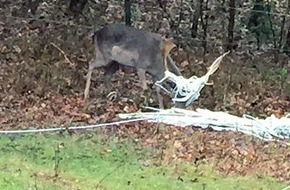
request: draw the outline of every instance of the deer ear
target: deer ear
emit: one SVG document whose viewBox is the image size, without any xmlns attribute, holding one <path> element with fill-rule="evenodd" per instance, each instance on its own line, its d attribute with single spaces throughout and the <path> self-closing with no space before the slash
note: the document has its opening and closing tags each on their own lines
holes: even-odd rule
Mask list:
<svg viewBox="0 0 290 190">
<path fill-rule="evenodd" d="M 164 40 L 167 45 L 170 45 L 176 47 L 175 42 L 174 44 L 174 39 L 169 38 L 171 39 L 167 38 L 165 39 Z"/>
</svg>

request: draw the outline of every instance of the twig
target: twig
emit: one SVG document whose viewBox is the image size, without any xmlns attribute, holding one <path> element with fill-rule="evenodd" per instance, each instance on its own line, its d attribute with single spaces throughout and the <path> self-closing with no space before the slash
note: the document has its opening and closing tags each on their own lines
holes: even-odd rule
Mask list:
<svg viewBox="0 0 290 190">
<path fill-rule="evenodd" d="M 105 175 L 96 186 L 96 189 L 98 189 L 102 182 L 114 172 L 118 170 L 118 169 L 125 164 L 122 163 L 120 164 L 113 170 Z"/>
<path fill-rule="evenodd" d="M 65 52 L 58 46 L 52 42 L 51 43 L 52 47 L 53 46 L 60 51 L 63 55 L 65 59 L 70 65 L 70 67 L 73 67 L 75 64 L 71 62 L 69 58 L 67 56 Z"/>
</svg>

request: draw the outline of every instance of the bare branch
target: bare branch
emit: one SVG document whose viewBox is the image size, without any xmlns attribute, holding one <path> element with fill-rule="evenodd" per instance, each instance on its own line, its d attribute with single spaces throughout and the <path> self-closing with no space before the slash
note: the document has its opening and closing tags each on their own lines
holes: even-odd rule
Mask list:
<svg viewBox="0 0 290 190">
<path fill-rule="evenodd" d="M 65 59 L 70 65 L 70 67 L 72 67 L 76 65 L 70 61 L 70 60 L 64 51 L 58 46 L 52 42 L 50 44 L 60 51 L 63 55 Z"/>
</svg>

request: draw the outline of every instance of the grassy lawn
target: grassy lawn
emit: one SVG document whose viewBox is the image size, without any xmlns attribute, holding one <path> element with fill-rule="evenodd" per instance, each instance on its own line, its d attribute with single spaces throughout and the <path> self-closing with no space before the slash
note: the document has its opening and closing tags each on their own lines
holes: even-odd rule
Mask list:
<svg viewBox="0 0 290 190">
<path fill-rule="evenodd" d="M 260 178 L 253 176 L 242 177 L 236 176 L 227 177 L 215 173 L 209 165 L 195 166 L 194 163 L 182 162 L 177 164 L 167 165 L 156 164 L 160 158 L 152 158 L 152 150 L 144 148 L 138 143 L 128 139 L 120 139 L 116 137 L 111 137 L 106 139 L 100 135 L 89 133 L 91 134 L 59 135 L 45 135 L 39 134 L 35 135 L 15 136 L 0 136 L 0 190 L 15 190 L 32 189 L 39 190 L 43 189 L 48 190 L 72 190 L 77 189 L 84 190 L 88 189 L 115 190 L 149 190 L 156 189 L 160 190 L 177 189 L 188 190 L 186 189 L 203 190 L 222 190 L 226 189 L 231 190 L 263 189 L 280 190 L 287 186 L 267 177 Z"/>
</svg>

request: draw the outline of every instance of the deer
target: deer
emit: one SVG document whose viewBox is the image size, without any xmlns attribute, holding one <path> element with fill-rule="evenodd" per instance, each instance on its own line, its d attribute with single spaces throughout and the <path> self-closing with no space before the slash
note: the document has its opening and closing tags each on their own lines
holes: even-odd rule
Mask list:
<svg viewBox="0 0 290 190">
<path fill-rule="evenodd" d="M 84 98 L 86 101 L 89 97 L 89 93 L 93 69 L 104 68 L 105 84 L 109 86 L 110 79 L 115 72 L 120 68 L 120 65 L 132 67 L 137 71 L 137 74 L 140 81 L 140 85 L 144 91 L 148 89 L 146 81 L 146 73 L 150 74 L 154 82 L 161 80 L 164 76 L 164 72 L 167 70 L 178 76 L 182 74 L 169 54 L 172 49 L 176 47 L 172 39 L 164 38 L 158 34 L 155 33 L 137 29 L 133 27 L 122 24 L 109 24 L 94 32 L 93 32 L 91 37 L 95 47 L 95 56 L 89 63 L 88 71 L 86 77 L 86 84 L 84 92 Z M 160 88 L 156 87 L 158 102 L 160 108 L 164 108 L 163 99 L 160 92 Z"/>
</svg>

